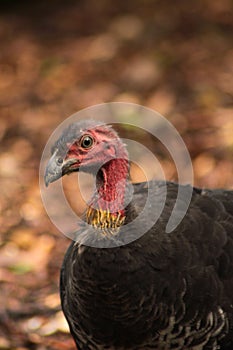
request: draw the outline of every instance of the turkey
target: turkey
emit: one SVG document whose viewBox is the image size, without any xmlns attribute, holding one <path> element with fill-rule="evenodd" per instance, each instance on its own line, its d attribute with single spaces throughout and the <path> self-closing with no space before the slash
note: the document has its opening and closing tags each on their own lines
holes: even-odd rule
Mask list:
<svg viewBox="0 0 233 350">
<path fill-rule="evenodd" d="M 195 350 L 233 350 L 233 191 L 192 189 L 192 197 L 186 214 L 178 226 L 170 233 L 166 233 L 166 226 L 177 198 L 178 184 L 170 182 L 159 181 L 131 184 L 129 174 L 129 163 L 127 149 L 112 126 L 89 120 L 72 123 L 63 132 L 52 148 L 52 155 L 45 170 L 45 182 L 46 186 L 67 174 L 78 171 L 87 172 L 96 175 L 96 188 L 84 214 L 85 224 L 76 231 L 77 240 L 72 242 L 65 256 L 61 271 L 60 292 L 62 308 L 69 325 L 71 333 L 78 349 L 93 350 L 107 349 L 116 350 L 145 350 L 149 349 L 168 350 L 190 349 Z M 145 205 L 149 187 L 152 188 L 155 205 L 151 207 L 144 219 L 136 225 L 130 225 L 142 211 Z M 138 237 L 137 232 L 156 216 L 156 204 L 162 202 L 164 197 L 166 200 L 161 213 L 155 223 L 142 235 Z M 184 194 L 190 187 L 182 184 Z M 130 236 L 128 243 L 124 241 L 125 234 Z M 130 227 L 129 233 L 124 227 Z M 111 242 L 118 242 L 114 247 Z"/>
</svg>

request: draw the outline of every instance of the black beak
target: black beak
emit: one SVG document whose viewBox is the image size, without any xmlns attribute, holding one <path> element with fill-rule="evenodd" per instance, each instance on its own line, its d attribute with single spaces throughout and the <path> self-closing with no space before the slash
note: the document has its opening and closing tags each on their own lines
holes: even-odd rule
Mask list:
<svg viewBox="0 0 233 350">
<path fill-rule="evenodd" d="M 63 173 L 63 162 L 60 162 L 60 157 L 57 156 L 55 152 L 50 159 L 46 167 L 44 178 L 45 183 L 46 187 L 51 183 L 62 177 Z"/>
<path fill-rule="evenodd" d="M 79 162 L 76 158 L 64 160 L 60 157 L 62 156 L 58 156 L 56 150 L 48 162 L 47 166 L 45 171 L 44 180 L 46 187 L 51 183 L 57 180 L 66 174 L 69 174 L 75 171 L 79 171 Z M 75 167 L 73 166 L 76 165 Z"/>
</svg>

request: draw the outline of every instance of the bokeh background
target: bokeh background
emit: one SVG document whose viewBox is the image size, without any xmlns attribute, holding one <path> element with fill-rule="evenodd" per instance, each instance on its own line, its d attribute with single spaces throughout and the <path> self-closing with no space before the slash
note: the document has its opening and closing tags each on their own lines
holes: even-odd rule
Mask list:
<svg viewBox="0 0 233 350">
<path fill-rule="evenodd" d="M 104 0 L 65 0 L 35 1 L 0 0 L 0 176 L 1 180 L 0 195 L 0 298 L 0 349 L 34 349 L 38 350 L 53 349 L 75 349 L 61 311 L 58 292 L 59 269 L 69 240 L 59 233 L 49 220 L 41 202 L 38 181 L 38 170 L 41 154 L 48 137 L 56 126 L 68 116 L 85 107 L 104 102 L 121 101 L 138 103 L 156 110 L 165 116 L 180 132 L 190 152 L 193 162 L 195 177 L 195 185 L 203 187 L 220 187 L 233 188 L 233 85 L 232 81 L 233 65 L 233 25 L 232 18 L 233 4 L 231 0 L 164 1 L 158 0 L 131 0 L 115 2 Z M 163 167 L 170 180 L 173 176 L 169 172 L 169 163 L 164 159 Z"/>
</svg>

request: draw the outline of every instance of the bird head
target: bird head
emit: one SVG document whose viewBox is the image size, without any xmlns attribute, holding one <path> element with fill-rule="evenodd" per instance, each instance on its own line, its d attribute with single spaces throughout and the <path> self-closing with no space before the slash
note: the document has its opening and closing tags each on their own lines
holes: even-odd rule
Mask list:
<svg viewBox="0 0 233 350">
<path fill-rule="evenodd" d="M 91 120 L 86 120 L 71 124 L 64 130 L 53 146 L 51 150 L 52 155 L 47 165 L 44 178 L 46 186 L 63 176 L 73 172 L 82 171 L 97 174 L 98 170 L 102 168 L 108 162 L 113 159 L 122 158 L 127 159 L 128 157 L 126 149 L 118 135 L 111 126 Z"/>
<path fill-rule="evenodd" d="M 65 129 L 52 148 L 52 155 L 47 165 L 45 173 L 45 182 L 46 186 L 60 178 L 64 175 L 79 171 L 88 172 L 96 176 L 97 191 L 88 206 L 88 209 L 86 214 L 87 220 L 92 226 L 100 228 L 104 234 L 116 232 L 123 223 L 125 219 L 125 195 L 128 182 L 129 168 L 128 154 L 125 145 L 111 126 L 91 120 L 87 120 L 72 124 Z"/>
</svg>

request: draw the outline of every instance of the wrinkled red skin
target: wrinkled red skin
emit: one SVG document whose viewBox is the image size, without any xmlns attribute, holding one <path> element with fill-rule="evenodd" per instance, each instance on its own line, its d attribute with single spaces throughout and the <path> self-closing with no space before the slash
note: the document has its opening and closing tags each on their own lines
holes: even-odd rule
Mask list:
<svg viewBox="0 0 233 350">
<path fill-rule="evenodd" d="M 99 209 L 104 210 L 108 210 L 115 215 L 119 215 L 119 211 L 124 217 L 124 202 L 126 183 L 128 180 L 129 166 L 128 155 L 119 138 L 114 134 L 111 133 L 107 134 L 99 128 L 98 130 L 93 129 L 86 132 L 85 135 L 90 135 L 93 139 L 93 143 L 92 147 L 86 149 L 82 147 L 80 141 L 67 145 L 68 151 L 66 156 L 66 160 L 72 158 L 72 159 L 76 158 L 78 162 L 72 165 L 73 169 L 79 168 L 83 166 L 88 168 L 89 165 L 93 167 L 93 162 L 97 169 L 99 165 L 100 170 L 98 171 L 96 180 L 97 186 L 97 191 L 91 201 L 90 205 L 98 206 Z"/>
</svg>

